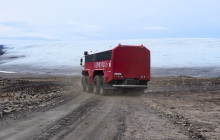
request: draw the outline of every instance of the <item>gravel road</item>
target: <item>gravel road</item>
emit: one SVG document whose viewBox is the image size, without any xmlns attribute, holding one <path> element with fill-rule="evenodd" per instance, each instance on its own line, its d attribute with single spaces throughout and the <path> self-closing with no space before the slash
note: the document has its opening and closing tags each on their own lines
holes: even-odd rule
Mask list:
<svg viewBox="0 0 220 140">
<path fill-rule="evenodd" d="M 207 85 L 204 79 L 184 77 L 153 78 L 148 90 L 144 94 L 136 93 L 135 91 L 127 93 L 116 93 L 106 96 L 95 95 L 91 93 L 85 93 L 81 92 L 80 77 L 41 77 L 27 78 L 23 78 L 1 79 L 2 83 L 0 87 L 1 91 L 4 91 L 2 98 L 2 108 L 15 107 L 14 111 L 2 115 L 0 122 L 0 139 L 9 139 L 24 140 L 39 139 L 68 140 L 75 139 L 79 140 L 84 139 L 89 140 L 118 139 L 181 139 L 220 139 L 219 114 L 219 101 L 220 97 L 219 92 L 219 79 L 209 79 Z M 195 112 L 194 108 L 196 104 L 191 104 L 191 100 L 201 102 L 198 92 L 206 93 L 207 101 L 203 100 L 203 108 L 210 108 L 210 101 L 213 101 L 210 111 L 203 110 L 204 114 L 186 113 L 186 111 L 191 112 L 187 105 L 191 105 L 191 111 Z M 26 99 L 19 99 L 20 103 L 24 101 L 28 102 L 27 107 L 16 111 L 15 103 L 7 104 L 11 101 L 18 102 L 17 98 L 22 90 L 34 97 L 36 93 L 41 97 L 48 97 L 44 100 L 38 100 L 39 97 Z M 207 115 L 213 117 L 209 120 L 203 120 L 201 116 L 205 117 Z M 17 85 L 16 90 L 6 90 L 13 85 Z M 209 129 L 205 129 L 207 125 L 205 121 L 209 124 L 213 122 L 213 125 L 209 125 Z M 196 111 L 203 111 L 198 106 Z M 184 99 L 179 106 L 180 101 L 177 99 Z M 39 86 L 39 82 L 44 84 Z M 173 97 L 170 101 L 168 97 Z M 205 131 L 200 131 L 202 127 Z M 51 95 L 49 99 L 47 94 Z M 189 83 L 194 81 L 196 83 Z M 44 89 L 44 92 L 40 88 Z M 193 93 L 193 99 L 191 96 Z M 183 104 L 188 102 L 189 104 Z M 45 84 L 47 85 L 45 89 Z M 8 99 L 11 94 L 10 99 Z"/>
</svg>

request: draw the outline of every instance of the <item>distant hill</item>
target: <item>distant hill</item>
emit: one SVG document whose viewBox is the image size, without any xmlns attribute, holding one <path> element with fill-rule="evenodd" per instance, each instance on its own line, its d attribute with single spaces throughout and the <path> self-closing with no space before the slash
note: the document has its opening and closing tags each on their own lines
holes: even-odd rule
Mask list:
<svg viewBox="0 0 220 140">
<path fill-rule="evenodd" d="M 4 47 L 4 45 L 0 45 L 0 55 L 2 55 L 6 52 L 3 51 Z"/>
</svg>

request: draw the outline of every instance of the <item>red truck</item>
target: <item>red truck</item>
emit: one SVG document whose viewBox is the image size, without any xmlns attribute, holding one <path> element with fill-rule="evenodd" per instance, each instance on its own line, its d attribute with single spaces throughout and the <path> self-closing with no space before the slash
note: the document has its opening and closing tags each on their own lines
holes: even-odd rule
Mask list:
<svg viewBox="0 0 220 140">
<path fill-rule="evenodd" d="M 84 52 L 85 58 L 85 62 L 84 66 L 82 57 L 80 65 L 84 67 L 82 74 L 82 83 L 83 91 L 88 92 L 93 92 L 96 94 L 106 95 L 107 91 L 112 91 L 112 89 L 122 89 L 135 88 L 144 91 L 147 87 L 147 82 L 150 81 L 150 50 L 146 48 L 146 47 L 142 45 L 138 46 L 130 45 L 122 45 L 120 44 L 114 48 L 114 49 L 89 55 L 88 52 Z"/>
</svg>

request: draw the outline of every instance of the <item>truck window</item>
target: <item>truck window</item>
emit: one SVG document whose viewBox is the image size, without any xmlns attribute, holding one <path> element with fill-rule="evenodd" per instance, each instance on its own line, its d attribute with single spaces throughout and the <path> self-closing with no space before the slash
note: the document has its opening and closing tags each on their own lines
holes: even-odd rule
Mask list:
<svg viewBox="0 0 220 140">
<path fill-rule="evenodd" d="M 111 59 L 112 51 L 113 50 L 109 50 L 109 51 L 99 53 L 86 56 L 85 57 L 85 62 L 92 62 L 97 61 L 110 60 Z"/>
</svg>

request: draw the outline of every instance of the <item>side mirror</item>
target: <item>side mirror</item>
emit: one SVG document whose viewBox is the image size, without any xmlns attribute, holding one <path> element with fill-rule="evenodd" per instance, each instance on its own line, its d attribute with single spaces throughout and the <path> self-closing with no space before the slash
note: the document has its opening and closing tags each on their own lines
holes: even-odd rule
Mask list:
<svg viewBox="0 0 220 140">
<path fill-rule="evenodd" d="M 80 62 L 81 67 L 82 66 L 83 60 L 81 57 Z"/>
<path fill-rule="evenodd" d="M 87 51 L 84 51 L 84 54 L 85 56 L 89 54 L 88 53 Z"/>
</svg>

